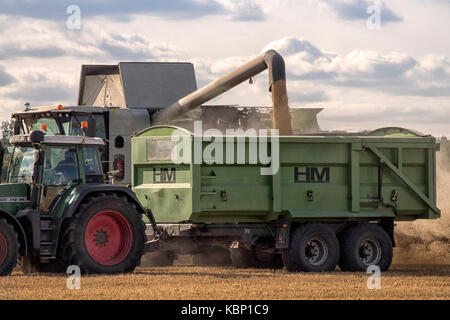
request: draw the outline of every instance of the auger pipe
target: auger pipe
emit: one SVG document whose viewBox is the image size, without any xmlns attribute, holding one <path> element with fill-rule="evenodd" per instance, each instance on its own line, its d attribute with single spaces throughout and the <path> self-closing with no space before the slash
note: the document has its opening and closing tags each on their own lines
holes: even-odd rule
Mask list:
<svg viewBox="0 0 450 320">
<path fill-rule="evenodd" d="M 226 75 L 195 91 L 169 106 L 156 113 L 152 119 L 152 123 L 157 124 L 162 124 L 167 123 L 178 116 L 198 107 L 206 102 L 235 87 L 267 69 L 269 70 L 269 89 L 272 93 L 273 107 L 273 129 L 279 129 L 280 135 L 292 135 L 292 129 L 287 97 L 285 64 L 283 59 L 280 54 L 273 50 L 269 50 Z"/>
</svg>

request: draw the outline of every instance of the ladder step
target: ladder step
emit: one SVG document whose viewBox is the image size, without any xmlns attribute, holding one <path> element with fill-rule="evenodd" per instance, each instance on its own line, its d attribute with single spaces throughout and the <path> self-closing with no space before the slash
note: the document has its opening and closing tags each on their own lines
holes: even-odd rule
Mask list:
<svg viewBox="0 0 450 320">
<path fill-rule="evenodd" d="M 57 228 L 51 227 L 46 227 L 39 229 L 42 231 L 52 231 L 56 229 Z"/>
<path fill-rule="evenodd" d="M 50 260 L 56 259 L 56 257 L 50 254 L 49 255 L 41 254 L 41 258 L 45 259 Z"/>
<path fill-rule="evenodd" d="M 43 245 L 52 245 L 56 243 L 56 241 L 41 241 L 40 244 Z"/>
</svg>

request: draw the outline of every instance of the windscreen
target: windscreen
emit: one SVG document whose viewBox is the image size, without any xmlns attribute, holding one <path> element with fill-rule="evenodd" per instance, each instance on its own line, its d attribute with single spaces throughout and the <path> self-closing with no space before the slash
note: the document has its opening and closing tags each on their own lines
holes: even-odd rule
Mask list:
<svg viewBox="0 0 450 320">
<path fill-rule="evenodd" d="M 89 126 L 89 130 L 93 130 L 94 136 L 107 139 L 105 119 L 104 114 L 98 114 L 80 115 L 74 116 L 67 113 L 62 113 L 59 115 L 51 114 L 47 117 L 42 116 L 38 118 L 30 117 L 26 117 L 23 119 L 28 132 L 35 130 L 41 130 L 41 127 L 44 123 L 47 127 L 47 135 L 69 135 L 82 136 L 83 132 L 81 129 L 81 123 L 84 121 L 88 122 Z"/>
<path fill-rule="evenodd" d="M 58 126 L 57 121 L 53 118 L 38 118 L 40 119 L 32 118 L 28 118 L 24 121 L 27 127 L 29 132 L 33 131 L 34 130 L 41 130 L 43 124 L 47 126 L 47 134 L 50 135 L 55 135 L 62 134 Z"/>
<path fill-rule="evenodd" d="M 11 165 L 11 169 L 8 176 L 8 183 L 31 183 L 32 179 L 33 172 L 34 166 L 34 149 L 30 147 L 15 147 L 13 153 Z"/>
</svg>

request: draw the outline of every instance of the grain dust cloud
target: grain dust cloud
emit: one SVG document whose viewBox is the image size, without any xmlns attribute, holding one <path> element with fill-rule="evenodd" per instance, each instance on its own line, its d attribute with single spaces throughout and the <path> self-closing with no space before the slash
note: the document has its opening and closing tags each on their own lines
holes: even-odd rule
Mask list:
<svg viewBox="0 0 450 320">
<path fill-rule="evenodd" d="M 398 246 L 394 249 L 394 259 L 393 263 L 402 264 L 441 264 L 450 265 L 450 157 L 448 157 L 444 147 L 441 145 L 442 150 L 437 153 L 437 198 L 438 206 L 441 210 L 441 218 L 434 220 L 419 220 L 412 222 L 397 222 L 397 227 L 395 233 L 395 238 Z"/>
</svg>

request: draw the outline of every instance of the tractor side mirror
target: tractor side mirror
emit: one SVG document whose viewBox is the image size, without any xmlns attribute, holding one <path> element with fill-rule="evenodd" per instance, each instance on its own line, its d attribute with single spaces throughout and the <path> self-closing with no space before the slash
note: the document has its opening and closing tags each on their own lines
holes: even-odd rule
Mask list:
<svg viewBox="0 0 450 320">
<path fill-rule="evenodd" d="M 45 137 L 44 132 L 43 132 L 39 130 L 35 130 L 30 133 L 30 139 L 31 141 L 34 145 L 39 144 L 43 142 Z"/>
</svg>

